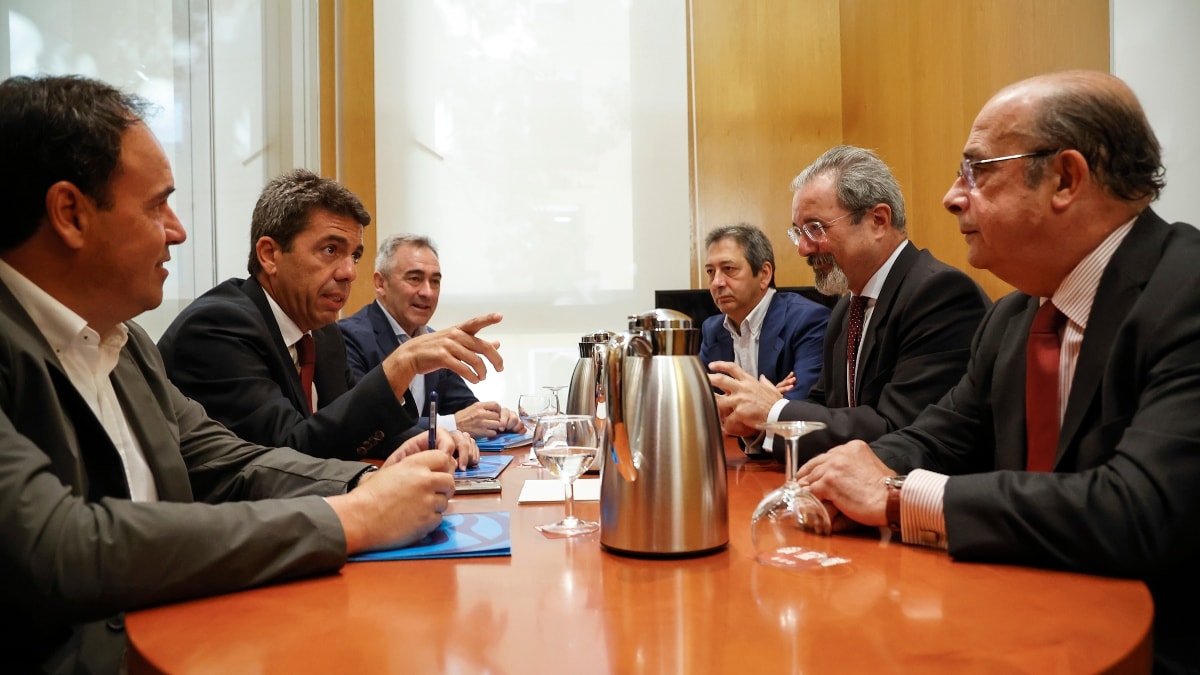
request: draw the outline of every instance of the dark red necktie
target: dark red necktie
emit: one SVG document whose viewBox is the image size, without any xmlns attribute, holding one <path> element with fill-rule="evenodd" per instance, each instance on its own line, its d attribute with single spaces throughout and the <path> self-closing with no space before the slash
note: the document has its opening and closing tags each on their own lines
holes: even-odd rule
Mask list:
<svg viewBox="0 0 1200 675">
<path fill-rule="evenodd" d="M 849 389 L 848 394 L 848 402 L 851 407 L 856 406 L 856 398 L 855 394 L 856 386 L 855 378 L 858 349 L 861 342 L 865 312 L 869 299 L 861 294 L 852 298 L 850 302 L 847 347 Z"/>
<path fill-rule="evenodd" d="M 297 353 L 300 371 L 302 391 L 310 413 L 313 411 L 312 389 L 315 370 L 315 345 L 311 334 L 305 333 L 296 344 Z"/>
<path fill-rule="evenodd" d="M 1052 470 L 1056 454 L 1060 429 L 1059 406 L 1059 378 L 1060 344 L 1059 329 L 1066 317 L 1049 301 L 1045 301 L 1035 315 L 1027 342 L 1026 359 L 1026 389 L 1027 471 L 1048 472 Z"/>
</svg>

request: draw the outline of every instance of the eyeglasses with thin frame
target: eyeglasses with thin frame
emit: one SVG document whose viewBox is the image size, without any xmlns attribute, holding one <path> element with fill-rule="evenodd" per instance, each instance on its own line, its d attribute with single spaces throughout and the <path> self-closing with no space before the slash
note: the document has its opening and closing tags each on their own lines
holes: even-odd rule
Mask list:
<svg viewBox="0 0 1200 675">
<path fill-rule="evenodd" d="M 796 247 L 800 244 L 802 235 L 807 237 L 812 243 L 820 243 L 826 240 L 827 236 L 825 232 L 832 224 L 844 219 L 854 214 L 854 212 L 850 212 L 826 222 L 818 220 L 811 220 L 799 225 L 794 224 L 789 227 L 787 231 L 788 237 Z"/>
<path fill-rule="evenodd" d="M 976 189 L 975 167 L 990 164 L 1023 158 L 1042 157 L 1050 155 L 1060 151 L 1052 148 L 1033 152 L 1016 154 L 993 158 L 978 160 L 971 160 L 965 157 L 962 161 L 957 176 L 965 179 L 966 182 L 970 189 Z"/>
</svg>

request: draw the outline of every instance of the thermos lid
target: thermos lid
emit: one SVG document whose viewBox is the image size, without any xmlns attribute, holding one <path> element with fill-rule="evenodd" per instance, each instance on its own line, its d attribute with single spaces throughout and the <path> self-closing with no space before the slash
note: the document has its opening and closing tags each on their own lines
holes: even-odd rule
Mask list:
<svg viewBox="0 0 1200 675">
<path fill-rule="evenodd" d="M 595 332 L 583 335 L 580 339 L 579 344 L 580 358 L 591 358 L 594 345 L 607 343 L 613 335 L 607 330 L 597 330 Z"/>
<path fill-rule="evenodd" d="M 629 330 L 656 330 L 693 329 L 693 322 L 690 316 L 684 313 L 670 309 L 656 308 L 656 309 L 636 315 L 629 316 Z"/>
</svg>

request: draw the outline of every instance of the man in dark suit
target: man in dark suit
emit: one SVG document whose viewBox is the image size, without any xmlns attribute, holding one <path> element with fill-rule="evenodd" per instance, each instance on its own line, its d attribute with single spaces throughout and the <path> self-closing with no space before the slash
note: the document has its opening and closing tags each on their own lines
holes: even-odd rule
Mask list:
<svg viewBox="0 0 1200 675">
<path fill-rule="evenodd" d="M 368 304 L 353 315 L 337 322 L 345 340 L 347 361 L 351 376 L 356 380 L 364 377 L 400 345 L 415 336 L 433 332 L 428 324 L 438 305 L 442 275 L 437 251 L 430 238 L 414 235 L 391 235 L 379 244 L 374 275 L 376 302 Z M 495 402 L 480 402 L 461 377 L 449 369 L 439 369 L 413 378 L 409 390 L 421 411 L 418 427 L 429 428 L 429 393 L 437 392 L 439 426 L 451 430 L 459 430 L 478 438 L 492 437 L 501 432 L 523 429 L 519 416 Z"/>
<path fill-rule="evenodd" d="M 437 526 L 453 490 L 452 463 L 445 453 L 425 452 L 425 435 L 411 441 L 373 474 L 363 463 L 316 459 L 290 449 L 265 447 L 237 438 L 171 385 L 152 341 L 130 318 L 161 303 L 169 248 L 184 241 L 186 232 L 167 201 L 175 186 L 167 157 L 142 118 L 147 103 L 94 80 L 60 77 L 14 78 L 0 84 L 0 197 L 8 211 L 0 236 L 0 517 L 0 608 L 9 619 L 0 637 L 5 672 L 122 673 L 125 644 L 123 611 L 338 570 L 351 553 L 410 544 Z"/>
<path fill-rule="evenodd" d="M 729 361 L 736 363 L 751 377 L 762 380 L 781 390 L 785 399 L 804 399 L 816 381 L 821 367 L 821 349 L 830 312 L 826 307 L 794 293 L 777 293 L 774 286 L 775 259 L 770 241 L 757 227 L 743 223 L 716 228 L 706 236 L 707 257 L 705 269 L 714 303 L 723 313 L 706 318 L 703 324 L 699 356 L 702 362 Z"/>
<path fill-rule="evenodd" d="M 1144 579 L 1155 600 L 1155 670 L 1196 672 L 1200 667 L 1200 622 L 1196 611 L 1200 595 L 1200 362 L 1200 234 L 1188 224 L 1166 224 L 1148 206 L 1164 186 L 1160 147 L 1132 90 L 1107 73 L 1071 71 L 1030 78 L 1001 90 L 979 112 L 966 143 L 959 176 L 943 199 L 967 239 L 969 263 L 990 270 L 1019 290 L 999 301 L 980 326 L 966 376 L 939 402 L 925 410 L 911 426 L 873 442 L 837 446 L 800 469 L 801 480 L 848 518 L 867 525 L 890 525 L 908 542 L 947 548 L 955 559 L 1032 565 Z"/>
<path fill-rule="evenodd" d="M 478 317 L 453 328 L 416 338 L 400 348 L 356 382 L 349 373 L 343 337 L 335 322 L 347 299 L 362 249 L 362 231 L 371 218 L 353 193 L 337 182 L 299 168 L 270 181 L 260 196 L 251 221 L 250 279 L 229 279 L 196 299 L 177 316 L 158 343 L 172 383 L 235 433 L 252 442 L 293 447 L 314 456 L 350 459 L 388 456 L 403 439 L 417 432 L 418 409 L 405 395 L 413 376 L 446 367 L 478 383 L 486 374 L 482 353 L 497 367 L 501 364 L 493 345 L 475 336 L 476 331 L 501 320 L 497 314 Z M 478 448 L 468 435 L 454 432 L 460 467 L 478 461 Z M 312 345 L 312 367 L 306 378 L 302 360 L 306 342 Z"/>
<path fill-rule="evenodd" d="M 963 375 L 968 359 L 971 336 L 990 303 L 982 289 L 963 273 L 936 260 L 928 251 L 916 249 L 907 239 L 903 196 L 888 167 L 870 150 L 838 145 L 825 153 L 793 180 L 792 222 L 789 236 L 814 269 L 818 291 L 832 295 L 852 291 L 835 306 L 824 339 L 824 360 L 819 379 L 806 400 L 788 401 L 729 362 L 711 364 L 713 385 L 726 394 L 716 397 L 725 432 L 741 436 L 755 433 L 754 425 L 765 420 L 812 420 L 827 424 L 827 428 L 800 438 L 801 461 L 839 443 L 855 439 L 871 440 L 911 422 L 925 406 L 936 401 Z M 776 457 L 782 461 L 783 447 L 773 447 Z"/>
</svg>

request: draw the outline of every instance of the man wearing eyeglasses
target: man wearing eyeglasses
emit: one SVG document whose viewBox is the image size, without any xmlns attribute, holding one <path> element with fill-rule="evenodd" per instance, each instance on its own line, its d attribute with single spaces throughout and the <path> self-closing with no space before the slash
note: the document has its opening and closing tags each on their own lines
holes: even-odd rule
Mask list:
<svg viewBox="0 0 1200 675">
<path fill-rule="evenodd" d="M 822 374 L 806 400 L 790 401 L 728 361 L 711 363 L 710 381 L 724 394 L 716 398 L 725 433 L 741 436 L 754 435 L 754 424 L 768 420 L 808 420 L 824 422 L 827 428 L 800 438 L 801 462 L 834 445 L 856 439 L 871 440 L 910 423 L 925 406 L 938 400 L 965 373 L 972 335 L 990 303 L 983 291 L 966 274 L 939 261 L 907 240 L 904 201 L 898 185 L 887 166 L 871 150 L 839 145 L 827 151 L 793 180 L 792 222 L 788 234 L 815 273 L 817 290 L 827 294 L 850 293 L 834 308 L 824 340 Z M 782 447 L 771 448 L 782 462 Z"/>
<path fill-rule="evenodd" d="M 1185 223 L 1168 224 L 1148 207 L 1165 185 L 1160 146 L 1132 90 L 1108 73 L 1072 71 L 1040 76 L 1011 85 L 994 96 L 977 116 L 964 149 L 960 173 L 943 199 L 967 240 L 970 264 L 990 270 L 1019 290 L 998 301 L 978 330 L 967 376 L 910 426 L 868 445 L 857 441 L 832 449 L 800 469 L 801 480 L 845 517 L 864 525 L 891 526 L 906 542 L 945 548 L 957 560 L 1002 562 L 1143 579 L 1154 597 L 1155 672 L 1200 671 L 1200 575 L 1200 279 L 1200 232 Z"/>
</svg>

